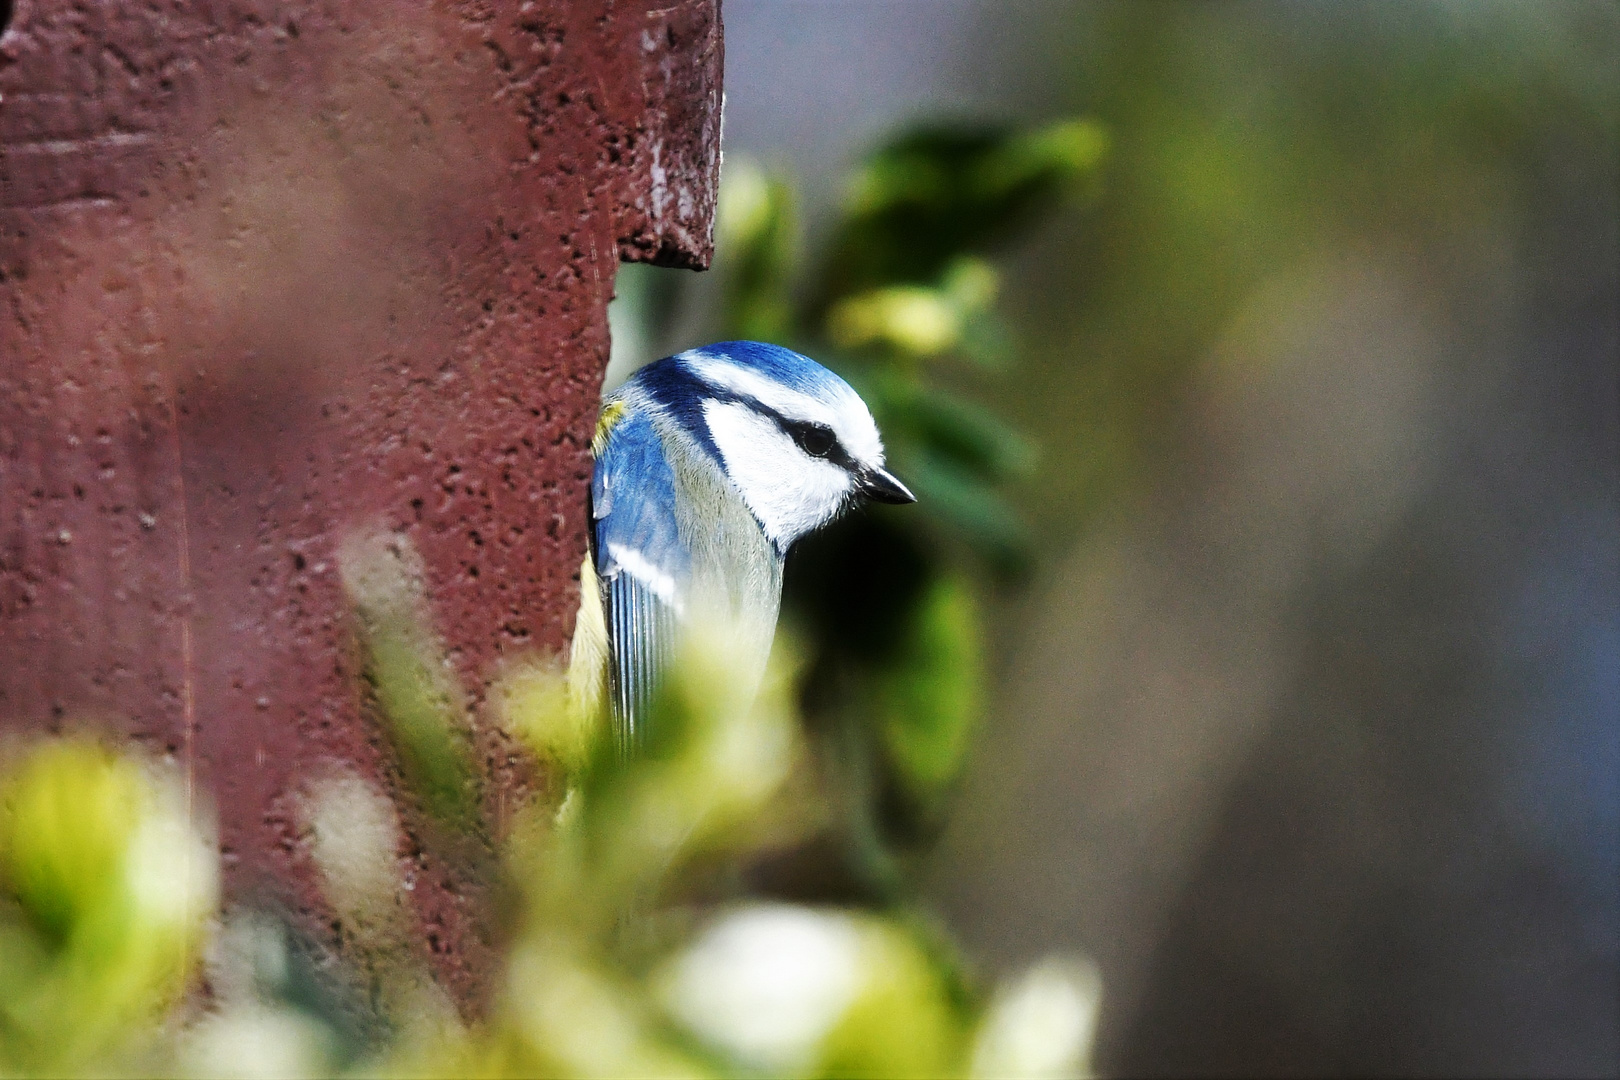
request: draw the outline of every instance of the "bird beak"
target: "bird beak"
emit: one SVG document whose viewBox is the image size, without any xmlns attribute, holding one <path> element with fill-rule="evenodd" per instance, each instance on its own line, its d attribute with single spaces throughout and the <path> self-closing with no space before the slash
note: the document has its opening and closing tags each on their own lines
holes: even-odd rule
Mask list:
<svg viewBox="0 0 1620 1080">
<path fill-rule="evenodd" d="M 902 482 L 884 468 L 875 467 L 863 471 L 859 483 L 859 491 L 867 497 L 875 501 L 892 504 L 904 504 L 916 502 L 916 497 Z"/>
</svg>

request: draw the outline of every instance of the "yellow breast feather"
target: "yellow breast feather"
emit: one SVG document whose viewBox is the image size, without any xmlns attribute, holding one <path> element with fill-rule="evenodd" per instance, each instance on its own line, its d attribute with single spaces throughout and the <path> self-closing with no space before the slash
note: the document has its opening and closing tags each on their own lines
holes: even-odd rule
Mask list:
<svg viewBox="0 0 1620 1080">
<path fill-rule="evenodd" d="M 601 411 L 591 443 L 592 457 L 600 457 L 613 428 L 625 415 L 627 407 L 623 401 L 614 401 L 605 405 Z"/>
</svg>

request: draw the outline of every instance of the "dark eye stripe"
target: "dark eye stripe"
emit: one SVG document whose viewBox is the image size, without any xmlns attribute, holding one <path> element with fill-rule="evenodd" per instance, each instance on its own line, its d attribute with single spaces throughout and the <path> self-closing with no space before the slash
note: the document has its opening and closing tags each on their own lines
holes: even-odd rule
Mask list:
<svg viewBox="0 0 1620 1080">
<path fill-rule="evenodd" d="M 827 426 L 811 422 L 782 419 L 781 425 L 803 452 L 813 457 L 824 458 L 831 456 L 838 443 L 833 431 Z"/>
<path fill-rule="evenodd" d="M 665 385 L 669 375 L 660 372 L 655 379 L 647 375 L 660 365 L 655 364 L 643 369 L 641 375 L 658 401 L 680 417 L 691 416 L 687 426 L 699 432 L 709 452 L 719 461 L 720 455 L 701 413 L 702 402 L 708 400 L 742 404 L 756 412 L 773 420 L 809 456 L 829 461 L 853 473 L 859 467 L 839 441 L 833 429 L 826 424 L 788 417 L 753 397 L 726 387 L 700 381 L 701 394 L 687 394 Z"/>
</svg>

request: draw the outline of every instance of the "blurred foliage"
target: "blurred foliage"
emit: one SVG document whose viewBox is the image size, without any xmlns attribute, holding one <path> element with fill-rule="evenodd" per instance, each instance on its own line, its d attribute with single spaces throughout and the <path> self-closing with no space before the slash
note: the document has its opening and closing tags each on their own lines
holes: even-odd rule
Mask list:
<svg viewBox="0 0 1620 1080">
<path fill-rule="evenodd" d="M 463 732 L 450 719 L 455 715 L 449 695 L 442 690 L 433 667 L 434 657 L 404 624 L 385 621 L 371 628 L 367 638 L 370 658 L 368 678 L 376 690 L 377 703 L 390 728 L 400 765 L 411 788 L 419 794 L 430 814 L 450 825 L 470 823 L 478 795 Z"/>
<path fill-rule="evenodd" d="M 967 749 L 967 740 L 982 704 L 978 673 L 975 669 L 982 651 L 972 595 L 959 578 L 943 576 L 932 583 L 910 615 L 900 640 L 902 650 L 892 664 L 880 669 L 875 680 L 875 715 L 887 750 L 901 780 L 909 786 L 907 794 L 921 801 L 933 801 L 957 777 Z"/>
<path fill-rule="evenodd" d="M 463 712 L 463 697 L 445 662 L 442 649 L 431 633 L 421 592 L 422 572 L 418 555 L 399 538 L 384 533 L 362 532 L 349 536 L 339 549 L 339 563 L 344 586 L 355 611 L 369 660 L 366 670 L 376 709 L 390 737 L 405 784 L 431 818 L 456 830 L 474 826 L 480 792 Z"/>
<path fill-rule="evenodd" d="M 936 833 L 980 715 L 987 666 L 982 609 L 985 587 L 1022 581 L 1032 558 L 1031 536 L 1006 493 L 1035 466 L 1035 448 L 1019 427 L 982 403 L 1017 371 L 1020 349 L 997 310 L 1002 272 L 994 258 L 1061 207 L 1095 195 L 1109 146 L 1105 130 L 1089 120 L 1065 120 L 1032 129 L 938 124 L 903 132 L 875 149 L 852 170 L 839 212 L 813 250 L 802 241 L 793 184 L 743 158 L 728 157 L 720 196 L 716 259 L 708 282 L 645 267 L 623 267 L 614 315 L 616 347 L 635 350 L 638 361 L 717 339 L 758 338 L 794 347 L 844 374 L 873 408 L 893 467 L 919 497 L 916 506 L 867 508 L 804 540 L 790 554 L 783 619 L 807 639 L 809 655 L 804 704 L 821 764 L 843 796 L 833 844 L 808 845 L 796 875 L 851 900 L 888 902 L 905 895 L 907 855 Z"/>
<path fill-rule="evenodd" d="M 203 927 L 216 905 L 217 853 L 187 818 L 184 793 L 173 776 L 116 755 L 97 743 L 77 739 L 48 742 L 0 762 L 0 1073 L 74 1074 L 114 1053 L 133 1063 L 149 1052 L 161 1015 L 179 999 L 201 944 Z"/>
<path fill-rule="evenodd" d="M 76 1073 L 283 1076 L 1066 1076 L 1085 1072 L 1099 991 L 1089 966 L 1053 958 L 988 993 L 968 975 L 939 926 L 909 903 L 904 854 L 926 839 L 958 776 L 982 706 L 985 664 L 979 577 L 1016 577 L 1028 543 L 1001 489 L 1032 466 L 1032 446 L 959 384 L 1008 372 L 1018 353 L 996 313 L 996 248 L 1069 193 L 1091 186 L 1106 143 L 1095 125 L 1069 121 L 1031 132 L 932 128 L 896 139 L 861 166 L 819 268 L 806 274 L 790 183 L 733 160 L 722 195 L 717 333 L 784 341 L 833 364 L 864 393 L 884 430 L 895 467 L 920 494 L 921 507 L 856 515 L 795 551 L 786 623 L 758 698 L 739 695 L 722 633 L 694 627 L 654 707 L 651 743 L 628 763 L 603 734 L 598 694 L 549 657 L 511 665 L 487 696 L 489 718 L 547 765 L 547 781 L 525 805 L 489 816 L 472 704 L 429 621 L 421 561 L 403 535 L 359 531 L 339 545 L 338 562 L 365 656 L 371 713 L 394 764 L 392 793 L 338 766 L 305 782 L 297 806 L 330 921 L 318 928 L 263 903 L 218 910 L 216 849 L 186 787 L 166 770 L 78 738 L 7 746 L 0 773 L 0 1076 Z M 436 849 L 488 878 L 500 898 L 504 962 L 483 1015 L 469 1020 L 434 979 L 401 854 L 414 844 Z M 668 292 L 627 271 L 623 290 L 648 326 L 676 313 Z"/>
<path fill-rule="evenodd" d="M 1055 207 L 1058 197 L 1079 182 L 1093 185 L 1107 150 L 1107 137 L 1097 124 L 1084 120 L 1070 120 L 1031 130 L 936 126 L 906 132 L 872 152 L 859 166 L 849 182 L 842 215 L 820 270 L 817 308 L 899 282 L 922 284 L 939 282 L 948 267 L 965 257 L 987 254 Z"/>
<path fill-rule="evenodd" d="M 1104 188 L 1085 215 L 1063 214 L 1006 264 L 1005 312 L 1015 326 L 1030 327 L 1020 379 L 985 384 L 985 400 L 1007 410 L 1035 401 L 1022 423 L 1043 448 L 1038 489 L 1019 498 L 1045 551 L 1065 552 L 1104 515 L 1141 491 L 1185 442 L 1180 410 L 1199 372 L 1259 290 L 1341 260 L 1377 258 L 1431 287 L 1474 275 L 1444 306 L 1478 303 L 1512 241 L 1503 231 L 1549 220 L 1551 210 L 1569 200 L 1584 157 L 1570 150 L 1595 134 L 1612 142 L 1620 69 L 1614 62 L 1615 4 L 1412 4 L 1391 12 L 1376 5 L 1142 4 L 1050 5 L 1010 29 L 1003 56 L 1024 100 L 1035 109 L 1084 109 L 1113 133 Z M 1483 357 L 1491 343 L 1479 340 L 1463 350 Z"/>
<path fill-rule="evenodd" d="M 1053 959 L 986 996 L 970 985 L 937 929 L 913 915 L 742 898 L 733 870 L 816 829 L 818 800 L 794 703 L 798 672 L 789 647 L 780 652 L 756 700 L 739 694 L 725 639 L 696 629 L 654 707 L 656 739 L 638 759 L 624 762 L 602 722 L 578 715 L 558 667 L 545 661 L 511 669 L 495 692 L 503 724 L 558 770 L 556 795 L 535 797 L 504 824 L 476 823 L 499 847 L 496 873 L 509 897 L 506 955 L 485 1016 L 468 1022 L 431 976 L 399 850 L 408 842 L 394 801 L 362 778 L 339 770 L 310 780 L 301 800 L 310 851 L 343 950 L 340 960 L 301 934 L 299 921 L 237 906 L 215 919 L 217 858 L 171 775 L 83 740 L 47 740 L 9 747 L 0 798 L 0 1075 L 129 1074 L 216 1076 L 1065 1076 L 1083 1071 L 1098 998 L 1089 968 Z M 438 707 L 448 699 L 414 665 L 377 664 L 377 696 L 445 732 L 414 744 L 420 753 L 453 755 L 460 718 Z M 431 761 L 404 781 L 432 786 L 450 764 Z M 961 599 L 947 590 L 924 606 L 934 623 Z M 904 708 L 915 688 L 897 687 L 894 708 Z"/>
</svg>

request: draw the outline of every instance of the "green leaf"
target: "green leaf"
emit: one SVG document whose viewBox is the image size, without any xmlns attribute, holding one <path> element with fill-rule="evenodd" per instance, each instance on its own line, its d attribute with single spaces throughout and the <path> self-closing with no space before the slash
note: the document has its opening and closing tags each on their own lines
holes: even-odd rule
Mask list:
<svg viewBox="0 0 1620 1080">
<path fill-rule="evenodd" d="M 0 884 L 15 895 L 32 922 L 58 943 L 68 940 L 102 907 L 117 899 L 123 860 L 144 799 L 142 777 L 136 767 L 93 743 L 61 741 L 38 746 L 6 785 L 0 809 Z"/>
<path fill-rule="evenodd" d="M 369 656 L 368 675 L 405 782 L 431 816 L 446 825 L 467 831 L 479 825 L 480 794 L 471 745 L 465 694 L 430 623 L 423 590 L 424 573 L 419 555 L 407 537 L 390 532 L 360 530 L 342 538 L 337 556 L 345 590 L 353 604 Z"/>
<path fill-rule="evenodd" d="M 1108 151 L 1107 131 L 1091 120 L 1064 120 L 1032 131 L 1013 134 L 993 153 L 983 158 L 969 174 L 966 180 L 979 198 L 989 203 L 1010 203 L 1035 194 L 1050 186 L 1096 174 Z"/>
<path fill-rule="evenodd" d="M 957 777 L 982 709 L 984 678 L 983 650 L 979 633 L 980 611 L 969 585 L 958 576 L 945 576 L 932 583 L 914 613 L 895 663 L 877 675 L 875 698 L 884 744 L 895 771 L 912 797 L 931 805 Z"/>
<path fill-rule="evenodd" d="M 83 1075 L 89 1060 L 134 1040 L 179 996 L 196 956 L 205 921 L 217 906 L 217 867 L 215 846 L 194 827 L 185 795 L 176 778 L 80 737 L 45 741 L 29 749 L 0 784 L 0 972 L 0 1074 Z"/>
<path fill-rule="evenodd" d="M 371 674 L 376 694 L 407 786 L 421 799 L 426 810 L 441 822 L 465 829 L 477 823 L 478 785 L 459 700 L 442 669 L 442 660 L 419 629 L 390 619 L 370 628 L 367 638 L 371 656 Z"/>
<path fill-rule="evenodd" d="M 901 285 L 871 290 L 842 300 L 832 308 L 827 317 L 828 336 L 839 347 L 854 349 L 877 344 L 916 356 L 928 356 L 943 352 L 957 343 L 964 331 L 961 314 L 949 295 L 940 290 L 919 286 Z"/>
<path fill-rule="evenodd" d="M 986 253 L 1031 224 L 1067 192 L 1090 188 L 1108 149 L 1106 134 L 1096 122 L 1067 119 L 1031 132 L 961 125 L 923 127 L 905 133 L 868 156 L 850 182 L 844 214 L 829 248 L 819 286 L 818 307 L 824 310 L 843 297 L 892 283 L 932 283 L 960 256 Z"/>
<path fill-rule="evenodd" d="M 829 311 L 826 320 L 828 336 L 840 348 L 853 349 L 876 345 L 915 357 L 935 356 L 960 346 L 969 327 L 987 315 L 999 289 L 999 274 L 983 260 L 964 256 L 953 261 L 936 286 L 896 285 L 871 290 L 839 300 Z"/>
</svg>

